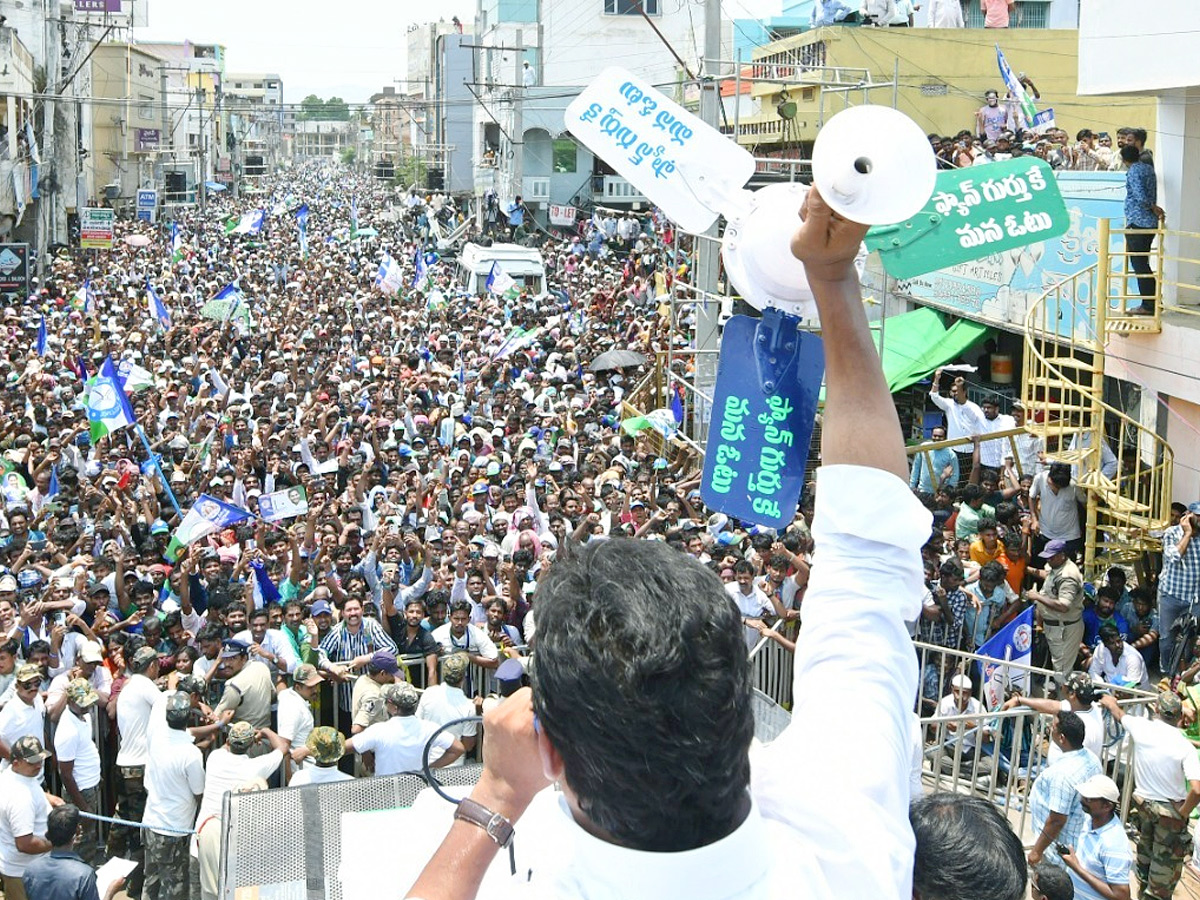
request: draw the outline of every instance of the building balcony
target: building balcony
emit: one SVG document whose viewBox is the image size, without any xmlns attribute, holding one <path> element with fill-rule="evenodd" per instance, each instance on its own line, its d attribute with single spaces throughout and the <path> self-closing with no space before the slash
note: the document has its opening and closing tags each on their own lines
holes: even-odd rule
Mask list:
<svg viewBox="0 0 1200 900">
<path fill-rule="evenodd" d="M 594 198 L 597 203 L 616 202 L 620 203 L 631 202 L 643 202 L 647 199 L 638 189 L 627 180 L 620 176 L 607 175 L 594 178 Z"/>
</svg>

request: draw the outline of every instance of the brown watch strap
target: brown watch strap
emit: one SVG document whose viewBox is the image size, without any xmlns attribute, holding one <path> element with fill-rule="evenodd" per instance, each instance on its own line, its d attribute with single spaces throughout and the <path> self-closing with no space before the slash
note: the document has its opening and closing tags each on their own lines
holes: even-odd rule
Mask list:
<svg viewBox="0 0 1200 900">
<path fill-rule="evenodd" d="M 514 828 L 511 822 L 501 814 L 493 812 L 481 804 L 466 797 L 458 803 L 454 816 L 455 820 L 462 820 L 481 827 L 495 843 L 501 847 L 507 847 L 511 844 L 514 833 Z"/>
</svg>

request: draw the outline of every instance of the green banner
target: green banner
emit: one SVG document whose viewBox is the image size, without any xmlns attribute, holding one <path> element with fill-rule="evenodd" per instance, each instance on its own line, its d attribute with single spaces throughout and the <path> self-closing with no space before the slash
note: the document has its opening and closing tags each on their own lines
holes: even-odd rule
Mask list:
<svg viewBox="0 0 1200 900">
<path fill-rule="evenodd" d="M 1046 162 L 1035 157 L 1024 157 L 939 173 L 934 193 L 922 211 L 904 223 L 874 227 L 866 235 L 867 248 L 878 251 L 887 273 L 901 280 L 1060 236 L 1069 229 L 1069 217 L 1052 170 Z"/>
</svg>

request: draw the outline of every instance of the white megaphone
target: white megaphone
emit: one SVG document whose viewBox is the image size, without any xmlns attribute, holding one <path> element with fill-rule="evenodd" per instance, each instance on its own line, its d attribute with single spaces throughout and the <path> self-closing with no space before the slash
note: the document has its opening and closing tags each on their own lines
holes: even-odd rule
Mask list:
<svg viewBox="0 0 1200 900">
<path fill-rule="evenodd" d="M 936 161 L 927 137 L 911 119 L 892 108 L 869 105 L 844 109 L 821 128 L 813 149 L 813 181 L 828 205 L 841 217 L 866 225 L 885 225 L 899 223 L 918 213 L 933 194 L 936 178 Z M 731 283 L 745 300 L 759 310 L 770 307 L 803 318 L 815 318 L 817 309 L 801 263 L 790 252 L 790 241 L 798 224 L 798 213 L 809 186 L 792 182 L 771 185 L 755 192 L 741 190 L 724 213 L 728 224 L 723 237 L 722 256 Z"/>
</svg>

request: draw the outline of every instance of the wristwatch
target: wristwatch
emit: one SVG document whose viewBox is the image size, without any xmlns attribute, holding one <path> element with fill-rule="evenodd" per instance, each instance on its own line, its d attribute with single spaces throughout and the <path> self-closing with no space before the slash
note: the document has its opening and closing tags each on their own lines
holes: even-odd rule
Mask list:
<svg viewBox="0 0 1200 900">
<path fill-rule="evenodd" d="M 511 844 L 514 834 L 514 828 L 510 820 L 498 813 L 493 812 L 481 804 L 466 797 L 458 803 L 454 816 L 455 819 L 465 821 L 483 828 L 491 839 L 500 847 L 507 847 Z"/>
</svg>

